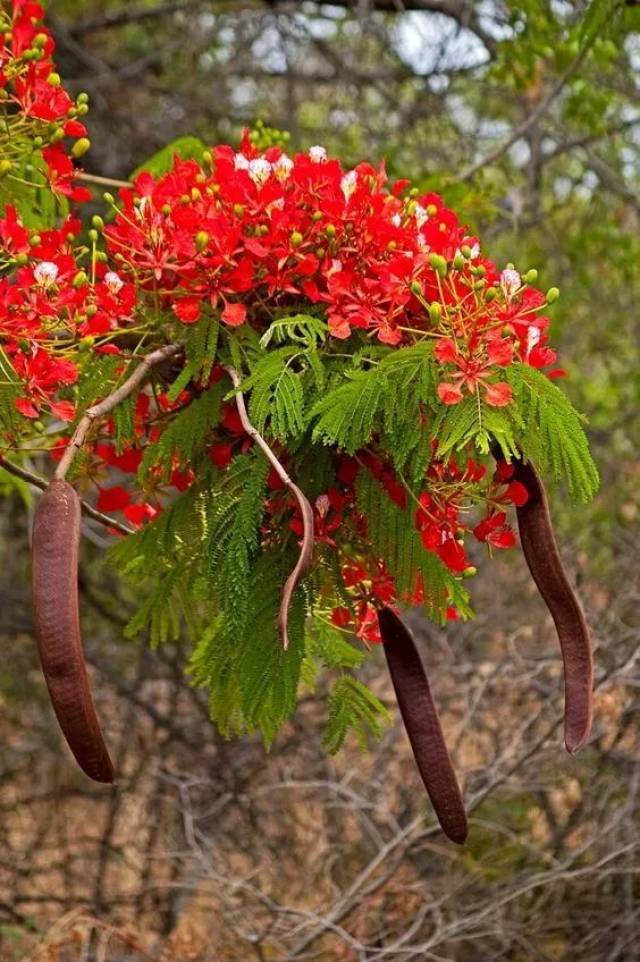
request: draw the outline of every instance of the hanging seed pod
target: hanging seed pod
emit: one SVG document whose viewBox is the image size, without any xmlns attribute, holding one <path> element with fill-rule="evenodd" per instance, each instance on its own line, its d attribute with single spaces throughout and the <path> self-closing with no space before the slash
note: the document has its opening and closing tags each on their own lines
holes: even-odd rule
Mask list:
<svg viewBox="0 0 640 962">
<path fill-rule="evenodd" d="M 51 700 L 62 731 L 79 765 L 88 776 L 98 782 L 113 782 L 114 770 L 101 731 L 93 703 L 82 646 L 79 620 L 77 576 L 81 510 L 80 501 L 74 488 L 64 480 L 55 479 L 50 482 L 41 499 L 36 512 L 33 531 L 33 587 L 34 619 L 41 663 Z"/>
<path fill-rule="evenodd" d="M 443 831 L 453 842 L 464 844 L 468 830 L 465 809 L 456 777 L 446 745 L 426 675 L 412 636 L 400 619 L 391 609 L 384 607 L 377 614 L 388 665 L 401 713 L 417 766 Z"/>
<path fill-rule="evenodd" d="M 554 620 L 563 657 L 565 692 L 565 745 L 568 752 L 574 754 L 583 746 L 589 736 L 592 719 L 593 660 L 590 633 L 580 603 L 567 577 L 558 549 L 554 534 L 545 490 L 542 482 L 532 464 L 514 460 L 514 479 L 523 484 L 529 495 L 527 502 L 516 510 L 523 552 L 532 576 Z"/>
</svg>

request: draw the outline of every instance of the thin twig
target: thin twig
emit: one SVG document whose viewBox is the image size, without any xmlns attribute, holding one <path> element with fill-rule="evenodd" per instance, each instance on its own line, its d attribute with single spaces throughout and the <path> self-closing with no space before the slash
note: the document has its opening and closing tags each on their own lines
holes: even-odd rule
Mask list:
<svg viewBox="0 0 640 962">
<path fill-rule="evenodd" d="M 505 141 L 484 157 L 468 167 L 454 178 L 454 182 L 463 182 L 470 179 L 482 168 L 493 163 L 498 159 L 528 132 L 545 114 L 563 90 L 567 83 L 580 67 L 587 55 L 596 37 L 594 34 L 584 45 L 576 57 L 564 72 L 549 93 L 513 132 Z"/>
<path fill-rule="evenodd" d="M 0 466 L 8 472 L 40 490 L 45 490 L 48 486 L 48 480 L 17 465 L 0 456 Z M 82 512 L 105 526 L 116 530 L 125 535 L 135 533 L 133 529 L 95 508 L 88 502 L 81 499 Z"/>
<path fill-rule="evenodd" d="M 306 496 L 290 477 L 268 443 L 253 426 L 249 420 L 242 392 L 239 390 L 241 379 L 236 369 L 228 365 L 226 369 L 229 374 L 236 390 L 236 405 L 243 428 L 261 449 L 286 487 L 293 493 L 300 508 L 303 521 L 303 538 L 299 556 L 296 564 L 284 585 L 278 621 L 278 626 L 285 651 L 288 647 L 288 613 L 294 590 L 312 563 L 314 540 L 314 521 L 313 510 Z"/>
<path fill-rule="evenodd" d="M 91 174 L 84 171 L 78 171 L 76 174 L 76 179 L 102 186 L 109 186 L 119 188 L 129 188 L 133 187 L 133 183 L 130 181 L 121 180 L 98 175 Z"/>
<path fill-rule="evenodd" d="M 147 376 L 151 368 L 182 351 L 182 346 L 177 344 L 169 344 L 144 356 L 135 370 L 117 389 L 101 401 L 86 410 L 75 429 L 68 445 L 61 459 L 55 472 L 55 479 L 64 479 L 72 463 L 76 453 L 84 444 L 88 432 L 93 422 L 107 414 L 134 391 Z"/>
</svg>

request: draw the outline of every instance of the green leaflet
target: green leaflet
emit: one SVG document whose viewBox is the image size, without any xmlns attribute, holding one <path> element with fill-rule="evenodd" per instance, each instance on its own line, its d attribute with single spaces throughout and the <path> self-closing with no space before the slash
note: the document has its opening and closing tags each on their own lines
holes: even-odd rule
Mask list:
<svg viewBox="0 0 640 962">
<path fill-rule="evenodd" d="M 582 425 L 585 420 L 574 408 L 563 392 L 539 370 L 523 364 L 517 364 L 508 370 L 507 377 L 514 391 L 514 401 L 521 418 L 522 428 L 517 437 L 519 447 L 527 458 L 533 460 L 543 475 L 548 474 L 558 481 L 564 480 L 571 495 L 578 500 L 586 502 L 592 499 L 599 486 L 598 472 L 590 453 L 587 439 Z"/>
<path fill-rule="evenodd" d="M 383 558 L 396 582 L 399 596 L 410 595 L 415 591 L 417 575 L 422 574 L 425 597 L 425 606 L 430 615 L 441 621 L 445 619 L 447 605 L 452 603 L 454 592 L 461 602 L 463 614 L 468 611 L 466 591 L 436 555 L 424 548 L 414 525 L 415 505 L 411 501 L 404 511 L 392 501 L 377 480 L 366 470 L 361 470 L 356 481 L 356 497 L 359 510 L 366 517 L 368 537 L 377 554 Z"/>
<path fill-rule="evenodd" d="M 264 499 L 269 465 L 260 451 L 252 450 L 246 454 L 237 456 L 211 497 L 208 521 L 209 540 L 208 551 L 209 566 L 219 609 L 224 612 L 226 629 L 239 643 L 247 632 L 247 620 L 251 583 L 251 570 L 259 544 L 259 528 L 264 512 Z"/>
<path fill-rule="evenodd" d="M 162 480 L 167 480 L 173 469 L 173 460 L 176 455 L 180 466 L 186 466 L 201 457 L 210 433 L 218 422 L 224 387 L 220 381 L 211 387 L 177 414 L 157 441 L 146 448 L 138 475 L 140 481 L 143 485 L 153 469 L 157 469 Z"/>
<path fill-rule="evenodd" d="M 323 738 L 323 745 L 329 753 L 334 754 L 340 750 L 350 729 L 354 732 L 361 747 L 366 749 L 369 733 L 378 739 L 382 732 L 383 724 L 390 722 L 392 716 L 379 699 L 361 682 L 351 675 L 345 674 L 336 679 L 329 696 L 329 716 Z"/>
<path fill-rule="evenodd" d="M 378 414 L 382 406 L 386 387 L 384 379 L 378 369 L 365 371 L 347 371 L 349 379 L 338 386 L 328 389 L 318 400 L 311 411 L 311 418 L 317 418 L 313 431 L 313 439 L 322 443 L 335 445 L 352 455 L 367 443 L 371 437 Z"/>
</svg>

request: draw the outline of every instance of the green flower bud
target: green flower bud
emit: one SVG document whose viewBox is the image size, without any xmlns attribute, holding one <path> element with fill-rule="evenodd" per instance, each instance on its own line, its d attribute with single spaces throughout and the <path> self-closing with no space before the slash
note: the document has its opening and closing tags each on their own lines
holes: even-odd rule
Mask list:
<svg viewBox="0 0 640 962">
<path fill-rule="evenodd" d="M 56 144 L 63 140 L 65 135 L 64 130 L 60 127 L 56 127 L 51 134 L 48 141 L 52 144 Z"/>
<path fill-rule="evenodd" d="M 88 232 L 88 237 L 92 242 L 96 242 L 98 239 L 98 232 L 94 229 L 90 229 Z"/>
<path fill-rule="evenodd" d="M 75 275 L 72 282 L 72 286 L 77 289 L 87 284 L 88 280 L 87 274 L 84 270 L 80 270 Z"/>
<path fill-rule="evenodd" d="M 41 243 L 41 239 L 40 235 L 36 234 L 34 234 L 29 238 L 29 242 L 30 246 L 34 247 L 39 245 Z"/>
<path fill-rule="evenodd" d="M 243 218 L 245 210 L 244 205 L 239 203 L 235 203 L 233 209 L 235 215 L 239 218 Z"/>
<path fill-rule="evenodd" d="M 45 426 L 42 421 L 38 419 L 33 422 L 33 427 L 36 432 L 41 434 L 45 432 Z"/>
<path fill-rule="evenodd" d="M 100 262 L 101 263 L 105 263 L 108 261 L 108 257 L 105 251 L 97 251 L 95 255 L 96 261 Z"/>
<path fill-rule="evenodd" d="M 491 302 L 497 296 L 498 292 L 497 288 L 493 287 L 488 287 L 485 292 L 485 302 Z"/>
<path fill-rule="evenodd" d="M 294 249 L 299 247 L 303 243 L 304 239 L 303 235 L 297 231 L 293 231 L 290 237 L 290 241 L 291 245 Z"/>
<path fill-rule="evenodd" d="M 410 287 L 413 294 L 417 296 L 422 296 L 423 291 L 422 286 L 418 280 L 413 280 Z"/>
<path fill-rule="evenodd" d="M 0 162 L 0 177 L 6 176 L 11 170 L 13 166 L 12 162 L 7 158 L 3 158 Z"/>
<path fill-rule="evenodd" d="M 61 84 L 61 79 L 60 75 L 56 72 L 52 72 L 47 79 L 48 84 L 54 87 L 59 87 Z"/>
<path fill-rule="evenodd" d="M 115 203 L 115 199 L 113 195 L 109 192 L 104 192 L 102 196 L 104 202 L 110 205 L 114 205 Z"/>
<path fill-rule="evenodd" d="M 71 153 L 74 158 L 78 158 L 84 155 L 90 149 L 91 145 L 89 138 L 83 137 L 76 141 L 71 150 Z"/>
<path fill-rule="evenodd" d="M 18 266 L 25 266 L 28 262 L 28 255 L 25 253 L 19 253 L 15 258 L 15 264 Z"/>
<path fill-rule="evenodd" d="M 460 252 L 455 255 L 453 263 L 454 268 L 459 271 L 463 269 L 465 265 L 465 259 L 463 254 Z"/>
<path fill-rule="evenodd" d="M 318 210 L 313 213 L 312 217 L 312 221 L 314 222 L 318 222 L 322 220 L 324 216 L 322 212 Z"/>
<path fill-rule="evenodd" d="M 445 258 L 441 255 L 433 253 L 429 255 L 429 262 L 432 267 L 441 278 L 445 277 L 447 273 L 447 263 Z"/>
<path fill-rule="evenodd" d="M 463 574 L 463 578 L 469 578 L 474 577 L 477 573 L 477 567 L 472 565 L 471 565 L 464 569 Z"/>
<path fill-rule="evenodd" d="M 95 338 L 89 335 L 82 338 L 79 343 L 78 347 L 81 352 L 85 352 L 91 349 L 95 342 Z"/>
<path fill-rule="evenodd" d="M 77 116 L 81 117 L 87 115 L 89 111 L 89 108 L 87 104 L 80 104 L 76 109 Z"/>
<path fill-rule="evenodd" d="M 210 151 L 207 150 L 202 153 L 202 161 L 205 166 L 211 167 L 213 163 L 213 157 Z"/>
<path fill-rule="evenodd" d="M 18 339 L 18 346 L 20 350 L 24 353 L 29 352 L 31 346 L 29 341 L 26 338 L 22 337 Z"/>
<path fill-rule="evenodd" d="M 91 222 L 93 226 L 96 230 L 101 231 L 104 229 L 104 222 L 102 217 L 98 215 L 94 215 Z"/>
<path fill-rule="evenodd" d="M 201 231 L 196 234 L 195 241 L 197 252 L 203 252 L 208 245 L 209 241 L 209 234 L 205 231 Z"/>
<path fill-rule="evenodd" d="M 461 248 L 461 252 L 466 259 L 467 257 L 467 259 L 471 257 L 471 249 L 469 245 L 463 245 Z"/>
<path fill-rule="evenodd" d="M 88 104 L 89 100 L 89 96 L 87 92 L 80 92 L 76 99 L 77 104 Z"/>
<path fill-rule="evenodd" d="M 325 248 L 321 247 L 317 247 L 315 253 L 319 260 L 323 260 L 326 254 L 326 252 Z"/>
<path fill-rule="evenodd" d="M 43 146 L 44 142 L 43 137 L 39 135 L 33 138 L 33 143 L 34 147 L 39 148 Z"/>
<path fill-rule="evenodd" d="M 98 310 L 97 305 L 93 304 L 88 304 L 85 309 L 86 314 L 89 318 L 93 317 L 97 314 Z"/>
<path fill-rule="evenodd" d="M 47 42 L 48 38 L 47 34 L 43 32 L 38 32 L 34 37 L 32 42 L 34 47 L 40 48 L 44 46 Z"/>
<path fill-rule="evenodd" d="M 440 322 L 442 314 L 441 307 L 438 302 L 432 302 L 429 306 L 429 317 L 431 322 L 436 325 Z"/>
<path fill-rule="evenodd" d="M 524 275 L 523 279 L 525 283 L 530 284 L 535 283 L 538 277 L 538 271 L 535 269 L 529 269 Z"/>
<path fill-rule="evenodd" d="M 558 299 L 560 295 L 560 290 L 556 287 L 552 287 L 547 291 L 546 298 L 548 305 L 554 302 Z"/>
</svg>

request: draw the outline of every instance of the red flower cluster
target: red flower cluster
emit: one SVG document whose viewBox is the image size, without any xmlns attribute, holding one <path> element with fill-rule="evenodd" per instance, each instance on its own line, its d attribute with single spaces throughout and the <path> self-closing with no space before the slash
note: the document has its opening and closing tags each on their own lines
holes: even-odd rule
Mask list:
<svg viewBox="0 0 640 962">
<path fill-rule="evenodd" d="M 123 208 L 106 232 L 109 249 L 122 266 L 143 288 L 154 289 L 184 324 L 196 323 L 207 306 L 220 310 L 222 321 L 233 327 L 248 323 L 264 329 L 280 309 L 306 302 L 324 308 L 332 336 L 346 339 L 360 329 L 391 345 L 409 343 L 426 334 L 437 338 L 436 356 L 444 369 L 438 395 L 444 404 L 453 404 L 482 388 L 487 403 L 500 407 L 511 401 L 510 387 L 495 376 L 514 359 L 540 367 L 554 363 L 555 353 L 546 346 L 548 319 L 538 314 L 547 299 L 531 285 L 535 271 L 522 278 L 511 266 L 500 274 L 493 263 L 480 255 L 479 245 L 435 193 L 415 197 L 404 180 L 387 189 L 384 165 L 377 169 L 364 162 L 348 173 L 319 146 L 292 159 L 278 146 L 259 154 L 246 135 L 238 153 L 228 146 L 215 147 L 207 170 L 193 160 L 176 162 L 172 171 L 158 180 L 145 173 L 137 178 L 134 191 L 122 191 Z"/>
<path fill-rule="evenodd" d="M 85 115 L 88 109 L 86 94 L 80 94 L 75 103 L 62 86 L 53 64 L 54 40 L 42 20 L 45 12 L 40 4 L 29 0 L 12 0 L 10 12 L 0 13 L 0 90 L 2 94 L 3 128 L 0 134 L 0 177 L 11 177 L 14 173 L 24 181 L 24 173 L 21 168 L 25 143 L 30 143 L 32 152 L 41 154 L 51 190 L 78 203 L 90 198 L 89 191 L 74 184 L 75 171 L 72 161 L 63 147 L 65 137 L 74 141 L 71 152 L 74 157 L 80 157 L 90 146 L 85 125 L 79 118 Z M 13 135 L 15 125 L 19 125 L 19 135 Z"/>
</svg>

